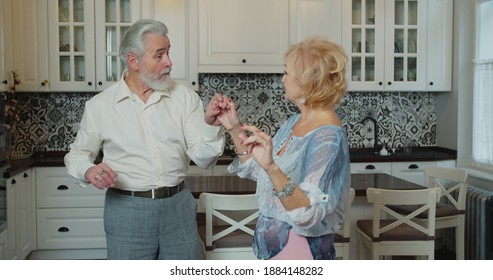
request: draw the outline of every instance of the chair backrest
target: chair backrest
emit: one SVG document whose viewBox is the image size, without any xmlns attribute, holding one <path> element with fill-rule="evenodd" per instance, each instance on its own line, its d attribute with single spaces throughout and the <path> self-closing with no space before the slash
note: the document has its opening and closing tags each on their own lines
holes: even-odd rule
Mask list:
<svg viewBox="0 0 493 280">
<path fill-rule="evenodd" d="M 429 167 L 425 169 L 425 175 L 428 176 L 428 188 L 440 188 L 440 197 L 443 198 L 445 203 L 452 205 L 459 211 L 465 211 L 466 203 L 466 198 L 468 173 L 464 170 L 455 168 L 433 167 Z"/>
<path fill-rule="evenodd" d="M 378 238 L 383 234 L 401 225 L 405 225 L 420 232 L 426 237 L 434 237 L 435 229 L 435 212 L 436 202 L 438 198 L 438 194 L 436 189 L 432 188 L 413 190 L 393 190 L 387 189 L 367 188 L 367 198 L 369 202 L 374 204 L 373 226 L 372 230 L 374 238 Z M 387 205 L 420 205 L 417 209 L 411 213 L 407 214 L 402 214 L 394 211 Z M 428 216 L 433 217 L 421 223 L 412 219 L 424 212 L 428 212 Z"/>
<path fill-rule="evenodd" d="M 239 230 L 253 236 L 254 231 L 249 224 L 255 221 L 259 214 L 258 207 L 255 196 L 255 194 L 235 195 L 231 195 L 208 193 L 201 193 L 199 200 L 205 211 L 206 223 L 206 238 L 205 242 L 206 247 L 211 247 L 213 242 Z M 213 228 L 218 218 L 228 226 L 223 226 L 220 231 L 213 233 Z M 245 217 L 241 215 L 247 213 Z"/>
<path fill-rule="evenodd" d="M 344 216 L 344 220 L 340 230 L 336 232 L 343 237 L 343 242 L 349 242 L 350 236 L 350 224 L 351 210 L 352 202 L 354 201 L 355 193 L 355 189 L 351 187 L 350 191 L 350 195 L 349 199 L 350 199 L 348 207 Z"/>
</svg>

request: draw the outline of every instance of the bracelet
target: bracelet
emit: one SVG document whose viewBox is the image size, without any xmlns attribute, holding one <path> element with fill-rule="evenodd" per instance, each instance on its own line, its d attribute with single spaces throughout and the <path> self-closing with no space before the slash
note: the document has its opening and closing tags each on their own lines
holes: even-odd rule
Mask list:
<svg viewBox="0 0 493 280">
<path fill-rule="evenodd" d="M 237 151 L 235 147 L 234 150 L 234 151 L 237 156 L 244 156 L 248 154 L 248 151 L 243 151 L 245 152 L 239 153 Z"/>
<path fill-rule="evenodd" d="M 273 188 L 274 195 L 276 195 L 280 200 L 284 200 L 285 199 L 289 196 L 293 194 L 293 192 L 296 187 L 296 186 L 292 180 L 288 175 L 287 177 L 288 181 L 287 182 L 285 186 L 284 186 L 282 190 L 277 191 L 274 189 Z"/>
</svg>

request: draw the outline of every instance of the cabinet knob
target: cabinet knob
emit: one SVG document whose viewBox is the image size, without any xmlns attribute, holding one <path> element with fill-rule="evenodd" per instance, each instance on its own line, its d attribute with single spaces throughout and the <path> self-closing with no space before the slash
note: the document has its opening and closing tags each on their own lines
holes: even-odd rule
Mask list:
<svg viewBox="0 0 493 280">
<path fill-rule="evenodd" d="M 91 86 L 92 86 L 92 82 L 88 82 L 88 85 Z"/>
<path fill-rule="evenodd" d="M 41 82 L 41 86 L 45 86 L 47 84 L 44 82 L 45 81 Z"/>
<path fill-rule="evenodd" d="M 389 80 L 388 85 L 392 85 L 392 82 L 390 81 Z"/>
<path fill-rule="evenodd" d="M 9 81 L 5 80 L 1 82 L 6 85 L 9 83 L 7 82 Z"/>
<path fill-rule="evenodd" d="M 16 184 L 16 180 L 14 179 L 12 179 L 11 182 L 11 184 Z"/>
<path fill-rule="evenodd" d="M 242 63 L 246 63 L 246 59 L 242 59 Z"/>
<path fill-rule="evenodd" d="M 432 82 L 430 82 L 429 85 L 431 86 L 435 83 Z"/>
<path fill-rule="evenodd" d="M 416 164 L 413 164 L 409 165 L 408 169 L 419 169 L 419 166 Z"/>
<path fill-rule="evenodd" d="M 194 81 L 191 82 L 192 85 L 196 85 L 196 82 Z"/>
<path fill-rule="evenodd" d="M 58 232 L 69 232 L 69 229 L 66 227 L 60 227 L 58 230 Z"/>
<path fill-rule="evenodd" d="M 27 178 L 28 176 L 27 172 L 26 174 L 25 172 L 23 175 L 24 178 Z"/>
<path fill-rule="evenodd" d="M 376 169 L 374 165 L 368 165 L 364 167 L 366 168 L 364 169 L 368 170 L 372 170 Z"/>
<path fill-rule="evenodd" d="M 100 86 L 103 84 L 100 80 L 98 83 L 99 87 Z"/>
<path fill-rule="evenodd" d="M 68 186 L 65 185 L 61 185 L 57 187 L 57 190 L 68 190 L 69 189 Z"/>
<path fill-rule="evenodd" d="M 381 82 L 378 83 L 380 86 L 383 85 L 383 82 L 379 81 Z"/>
</svg>

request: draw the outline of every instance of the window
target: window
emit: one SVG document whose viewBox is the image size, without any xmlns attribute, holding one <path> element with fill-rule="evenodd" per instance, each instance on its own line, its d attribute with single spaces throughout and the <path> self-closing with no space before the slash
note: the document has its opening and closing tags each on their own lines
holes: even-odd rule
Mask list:
<svg viewBox="0 0 493 280">
<path fill-rule="evenodd" d="M 472 147 L 473 164 L 478 167 L 486 169 L 493 170 L 493 47 L 493 39 L 491 35 L 493 28 L 493 0 L 478 1 L 477 8 L 477 20 L 476 55 L 473 64 L 474 85 L 473 90 L 473 124 Z"/>
</svg>

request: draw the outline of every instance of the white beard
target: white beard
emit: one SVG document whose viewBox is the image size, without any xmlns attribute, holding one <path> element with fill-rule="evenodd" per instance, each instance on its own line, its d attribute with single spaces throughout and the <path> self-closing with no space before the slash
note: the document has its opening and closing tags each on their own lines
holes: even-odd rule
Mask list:
<svg viewBox="0 0 493 280">
<path fill-rule="evenodd" d="M 170 85 L 170 81 L 168 77 L 166 80 L 160 80 L 160 76 L 165 75 L 163 74 L 168 74 L 172 71 L 170 67 L 167 72 L 154 76 L 150 74 L 149 74 L 145 71 L 141 71 L 139 75 L 140 79 L 148 86 L 152 89 L 156 91 L 164 91 L 168 89 Z"/>
</svg>

